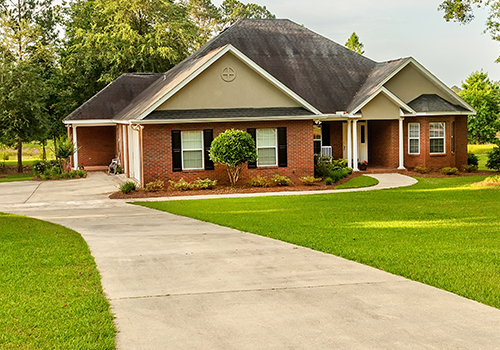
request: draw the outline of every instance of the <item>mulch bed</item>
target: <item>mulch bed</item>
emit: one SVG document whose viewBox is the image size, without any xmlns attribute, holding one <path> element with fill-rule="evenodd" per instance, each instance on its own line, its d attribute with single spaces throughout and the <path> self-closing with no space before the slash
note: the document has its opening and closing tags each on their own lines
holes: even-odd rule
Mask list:
<svg viewBox="0 0 500 350">
<path fill-rule="evenodd" d="M 328 187 L 324 182 L 318 182 L 309 186 L 303 185 L 302 183 L 289 186 L 275 186 L 266 188 L 258 187 L 247 187 L 243 184 L 239 184 L 234 188 L 230 187 L 226 184 L 217 186 L 210 190 L 193 190 L 183 191 L 167 190 L 155 192 L 147 192 L 141 189 L 136 190 L 126 194 L 119 192 L 115 192 L 108 197 L 111 199 L 130 199 L 139 198 L 162 197 L 205 195 L 231 194 L 242 193 L 261 193 L 272 192 L 295 191 L 328 190 L 334 189 L 338 185 L 342 184 L 356 177 L 364 175 L 370 175 L 370 171 L 366 172 L 356 172 L 334 184 Z M 439 172 L 433 172 L 426 174 L 422 174 L 412 171 L 404 171 L 399 173 L 412 177 L 437 178 L 449 177 L 451 175 L 444 175 Z M 460 172 L 453 176 L 463 176 L 494 175 L 499 173 L 494 171 L 475 171 L 477 172 L 467 173 Z"/>
</svg>

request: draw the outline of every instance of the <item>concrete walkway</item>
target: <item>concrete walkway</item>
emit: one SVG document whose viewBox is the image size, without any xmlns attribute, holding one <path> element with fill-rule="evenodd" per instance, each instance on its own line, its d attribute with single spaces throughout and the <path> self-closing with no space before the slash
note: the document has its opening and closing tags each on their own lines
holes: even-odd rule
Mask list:
<svg viewBox="0 0 500 350">
<path fill-rule="evenodd" d="M 117 344 L 119 349 L 397 349 L 500 349 L 500 310 L 486 306 L 434 288 L 330 255 L 263 237 L 187 218 L 107 199 L 107 194 L 116 190 L 116 178 L 92 173 L 87 179 L 40 183 L 31 182 L 0 184 L 0 211 L 26 215 L 61 224 L 80 232 L 88 243 L 102 275 L 102 283 L 116 317 L 118 329 Z"/>
</svg>

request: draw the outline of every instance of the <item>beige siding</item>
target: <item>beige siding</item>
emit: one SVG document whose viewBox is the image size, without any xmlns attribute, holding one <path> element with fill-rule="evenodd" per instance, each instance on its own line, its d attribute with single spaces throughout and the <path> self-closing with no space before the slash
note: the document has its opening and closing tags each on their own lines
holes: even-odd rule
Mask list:
<svg viewBox="0 0 500 350">
<path fill-rule="evenodd" d="M 209 109 L 232 108 L 256 108 L 279 107 L 298 107 L 300 105 L 274 86 L 231 53 L 227 53 L 179 91 L 156 110 L 189 109 Z M 231 82 L 224 81 L 221 77 L 221 71 L 227 67 L 231 67 L 236 72 L 236 78 Z"/>
<path fill-rule="evenodd" d="M 449 96 L 445 93 L 437 86 L 420 72 L 410 63 L 395 76 L 387 82 L 384 86 L 403 101 L 403 102 L 408 103 L 423 94 L 436 94 L 445 99 L 451 102 Z"/>
<path fill-rule="evenodd" d="M 362 119 L 365 120 L 369 119 L 373 120 L 378 119 L 378 120 L 399 119 L 400 115 L 400 108 L 389 99 L 382 93 L 381 93 L 366 105 L 362 109 Z"/>
</svg>

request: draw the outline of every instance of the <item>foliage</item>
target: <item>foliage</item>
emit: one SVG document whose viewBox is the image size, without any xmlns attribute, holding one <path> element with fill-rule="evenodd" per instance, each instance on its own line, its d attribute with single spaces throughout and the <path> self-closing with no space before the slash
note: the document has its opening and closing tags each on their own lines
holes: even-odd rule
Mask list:
<svg viewBox="0 0 500 350">
<path fill-rule="evenodd" d="M 266 188 L 270 186 L 271 184 L 271 182 L 265 177 L 263 177 L 259 175 L 253 177 L 248 181 L 247 181 L 246 185 L 252 187 L 262 187 Z"/>
<path fill-rule="evenodd" d="M 498 146 L 492 149 L 488 154 L 488 159 L 486 163 L 486 167 L 489 169 L 494 169 L 492 170 L 500 171 L 500 147 Z"/>
<path fill-rule="evenodd" d="M 268 11 L 266 7 L 257 5 L 253 3 L 245 4 L 237 0 L 224 0 L 221 5 L 219 10 L 220 12 L 221 20 L 224 26 L 229 26 L 233 24 L 238 20 L 244 18 L 251 18 L 258 19 L 275 18 L 275 15 Z"/>
<path fill-rule="evenodd" d="M 229 129 L 218 135 L 212 142 L 209 154 L 211 160 L 216 163 L 225 164 L 231 185 L 234 186 L 238 180 L 244 164 L 248 162 L 255 162 L 257 159 L 257 155 L 255 143 L 250 134 L 241 130 Z"/>
<path fill-rule="evenodd" d="M 458 172 L 458 168 L 454 167 L 445 167 L 440 169 L 441 174 L 446 175 L 454 175 Z"/>
<path fill-rule="evenodd" d="M 420 173 L 421 174 L 426 174 L 430 173 L 432 169 L 427 167 L 425 167 L 415 166 L 413 170 L 416 172 Z"/>
<path fill-rule="evenodd" d="M 62 226 L 21 216 L 0 213 L 0 265 L 2 269 L 0 276 L 0 349 L 114 349 L 116 332 L 110 307 L 102 288 L 100 276 L 93 258 L 86 243 L 78 233 Z"/>
<path fill-rule="evenodd" d="M 477 171 L 478 170 L 478 166 L 476 165 L 462 165 L 461 167 L 461 171 L 466 172 L 468 173 Z"/>
<path fill-rule="evenodd" d="M 34 164 L 33 167 L 33 171 L 36 177 L 41 177 L 41 175 L 49 175 L 52 169 L 58 167 L 56 168 L 60 168 L 60 164 L 56 161 L 52 160 L 48 161 L 40 161 Z"/>
<path fill-rule="evenodd" d="M 468 156 L 467 165 L 479 166 L 478 165 L 479 160 L 478 158 L 474 153 L 468 152 Z"/>
<path fill-rule="evenodd" d="M 202 179 L 199 178 L 192 182 L 192 184 L 194 189 L 198 189 L 202 190 L 211 189 L 216 186 L 218 181 L 209 179 L 210 178 Z"/>
<path fill-rule="evenodd" d="M 329 175 L 329 176 L 335 183 L 349 175 L 348 170 L 345 168 L 340 168 L 342 169 L 337 169 L 330 172 Z"/>
<path fill-rule="evenodd" d="M 137 186 L 134 182 L 130 181 L 128 181 L 123 184 L 119 186 L 119 190 L 124 194 L 126 194 L 136 190 Z"/>
<path fill-rule="evenodd" d="M 325 180 L 325 184 L 328 185 L 328 186 L 333 184 L 334 182 L 334 181 L 331 177 L 327 177 Z"/>
<path fill-rule="evenodd" d="M 445 0 L 440 5 L 438 9 L 444 11 L 443 17 L 447 22 L 454 21 L 464 24 L 470 23 L 474 18 L 474 14 L 473 12 L 475 8 L 489 8 L 489 14 L 485 26 L 485 32 L 489 32 L 493 40 L 500 41 L 500 2 L 497 0 Z M 500 57 L 496 59 L 500 63 Z"/>
<path fill-rule="evenodd" d="M 144 191 L 149 192 L 154 192 L 163 191 L 164 189 L 164 185 L 165 185 L 164 181 L 160 180 L 155 180 L 155 181 L 147 183 L 144 189 Z"/>
<path fill-rule="evenodd" d="M 343 184 L 336 186 L 335 189 L 345 189 L 356 188 L 369 187 L 377 185 L 379 182 L 378 180 L 372 177 L 368 176 L 359 176 L 354 178 Z"/>
<path fill-rule="evenodd" d="M 488 74 L 481 71 L 472 73 L 465 81 L 462 85 L 462 89 L 459 95 L 477 111 L 477 115 L 470 115 L 468 118 L 468 136 L 471 143 L 491 143 L 496 142 L 496 135 L 500 128 L 500 87 L 498 83 L 490 81 Z"/>
<path fill-rule="evenodd" d="M 355 52 L 361 55 L 365 53 L 365 51 L 363 51 L 364 46 L 360 41 L 358 35 L 354 32 L 353 32 L 346 42 L 344 46 Z"/>
<path fill-rule="evenodd" d="M 284 176 L 277 174 L 276 174 L 271 178 L 271 182 L 275 185 L 280 186 L 288 186 L 294 183 L 286 176 Z"/>
<path fill-rule="evenodd" d="M 321 156 L 315 155 L 315 165 L 314 170 L 315 176 L 325 177 L 329 177 L 332 172 L 339 169 L 349 169 L 349 175 L 353 170 L 347 167 L 347 159 L 339 159 L 335 160 L 331 157 L 327 156 Z"/>
<path fill-rule="evenodd" d="M 493 175 L 495 176 L 488 177 L 483 181 L 485 182 L 492 183 L 500 185 L 500 175 Z"/>
<path fill-rule="evenodd" d="M 169 180 L 169 189 L 179 191 L 184 191 L 188 190 L 193 189 L 193 185 L 182 178 L 178 181 Z"/>
<path fill-rule="evenodd" d="M 478 188 L 469 185 L 475 182 L 483 180 L 485 176 L 465 176 L 441 178 L 419 178 L 418 183 L 410 187 L 380 191 L 339 193 L 314 195 L 237 198 L 175 202 L 147 202 L 142 205 L 252 233 L 277 239 L 356 261 L 379 269 L 446 290 L 500 309 L 500 263 L 498 257 L 500 253 L 500 213 L 499 188 L 495 186 Z M 259 208 L 259 218 L 255 221 L 255 208 Z M 238 215 L 234 214 L 238 207 Z"/>
<path fill-rule="evenodd" d="M 314 183 L 318 182 L 322 180 L 321 178 L 316 178 L 312 176 L 307 176 L 303 177 L 300 177 L 299 180 L 305 185 L 309 186 L 314 185 Z"/>
</svg>

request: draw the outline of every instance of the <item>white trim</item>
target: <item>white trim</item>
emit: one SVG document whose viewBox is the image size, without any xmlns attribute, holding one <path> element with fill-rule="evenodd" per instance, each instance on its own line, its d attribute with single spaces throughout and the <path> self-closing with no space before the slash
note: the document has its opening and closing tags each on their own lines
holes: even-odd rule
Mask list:
<svg viewBox="0 0 500 350">
<path fill-rule="evenodd" d="M 255 134 L 256 140 L 256 146 L 257 156 L 258 154 L 259 149 L 273 149 L 274 147 L 275 153 L 275 164 L 271 164 L 259 165 L 259 161 L 257 158 L 257 167 L 273 167 L 278 166 L 278 132 L 277 128 L 260 128 L 256 129 L 256 136 Z M 259 139 L 258 134 L 260 130 L 273 130 L 275 134 L 275 145 L 273 146 L 263 146 L 259 147 L 258 142 Z"/>
<path fill-rule="evenodd" d="M 435 122 L 429 122 L 429 154 L 435 155 L 446 154 L 446 122 L 442 121 L 437 121 Z M 443 152 L 431 152 L 431 147 L 430 143 L 431 139 L 443 139 Z M 432 137 L 430 136 L 431 128 L 431 124 L 443 124 L 443 136 L 441 137 Z"/>
<path fill-rule="evenodd" d="M 364 107 L 376 97 L 380 94 L 382 93 L 388 98 L 395 104 L 399 107 L 408 111 L 412 114 L 410 115 L 416 115 L 416 112 L 411 108 L 395 95 L 386 88 L 382 86 L 378 88 L 376 92 L 371 95 L 359 105 L 355 108 L 353 110 L 354 114 L 355 113 L 360 110 Z M 356 117 L 356 115 L 350 115 L 350 117 Z"/>
<path fill-rule="evenodd" d="M 112 119 L 106 120 L 99 120 L 95 119 L 97 120 L 72 120 L 64 121 L 63 123 L 67 125 L 92 126 L 100 126 L 115 125 L 116 121 Z"/>
<path fill-rule="evenodd" d="M 182 131 L 181 132 L 181 161 L 182 171 L 187 170 L 204 170 L 204 166 L 205 162 L 204 157 L 204 139 L 203 130 L 184 130 Z M 201 167 L 199 168 L 188 168 L 184 166 L 184 152 L 187 151 L 201 151 Z M 200 134 L 201 146 L 201 148 L 191 149 L 185 149 L 183 144 L 184 138 L 183 139 L 183 134 L 188 133 L 195 133 L 195 132 Z"/>
<path fill-rule="evenodd" d="M 75 125 L 72 126 L 73 145 L 75 147 L 76 151 L 73 155 L 74 169 L 74 170 L 78 170 L 78 166 L 79 162 L 78 155 L 77 136 L 77 126 Z"/>
<path fill-rule="evenodd" d="M 404 129 L 403 123 L 404 125 L 404 118 L 400 118 L 399 121 L 399 147 L 398 145 L 399 151 L 399 163 L 398 170 L 405 170 L 404 163 L 404 139 L 403 135 Z"/>
<path fill-rule="evenodd" d="M 353 168 L 352 159 L 352 133 L 351 120 L 347 120 L 347 154 L 348 164 L 347 164 L 349 168 Z"/>
<path fill-rule="evenodd" d="M 352 121 L 352 134 L 353 154 L 353 171 L 359 171 L 358 164 L 358 148 L 357 129 L 357 119 L 356 119 Z"/>
<path fill-rule="evenodd" d="M 284 93 L 289 97 L 302 106 L 315 114 L 321 114 L 321 112 L 314 107 L 266 71 L 255 63 L 233 46 L 228 44 L 222 48 L 219 48 L 218 52 L 200 67 L 193 72 L 191 74 L 151 105 L 136 118 L 138 120 L 142 120 L 155 110 L 190 82 L 193 80 L 220 58 L 227 53 L 230 52 L 245 63 L 269 82 Z"/>
<path fill-rule="evenodd" d="M 417 112 L 416 116 L 448 116 L 463 115 L 467 116 L 470 115 L 474 115 L 477 113 L 471 114 L 471 112 L 465 111 L 456 111 L 454 112 Z"/>
<path fill-rule="evenodd" d="M 168 124 L 191 123 L 222 122 L 243 122 L 266 121 L 296 120 L 326 120 L 326 117 L 314 115 L 308 116 L 282 116 L 264 117 L 266 116 L 258 117 L 243 117 L 221 118 L 208 118 L 186 119 L 172 119 L 166 120 L 162 119 L 156 120 L 130 120 L 129 122 L 132 124 L 138 123 L 143 124 Z"/>
<path fill-rule="evenodd" d="M 409 122 L 408 125 L 408 154 L 411 155 L 420 155 L 421 137 L 420 138 L 421 133 L 420 128 L 420 123 L 418 122 Z M 418 125 L 418 138 L 416 137 L 411 137 L 410 134 L 410 126 L 413 125 Z M 412 153 L 411 150 L 411 145 L 410 140 L 416 140 L 414 139 L 418 139 L 418 152 L 416 153 Z"/>
</svg>

